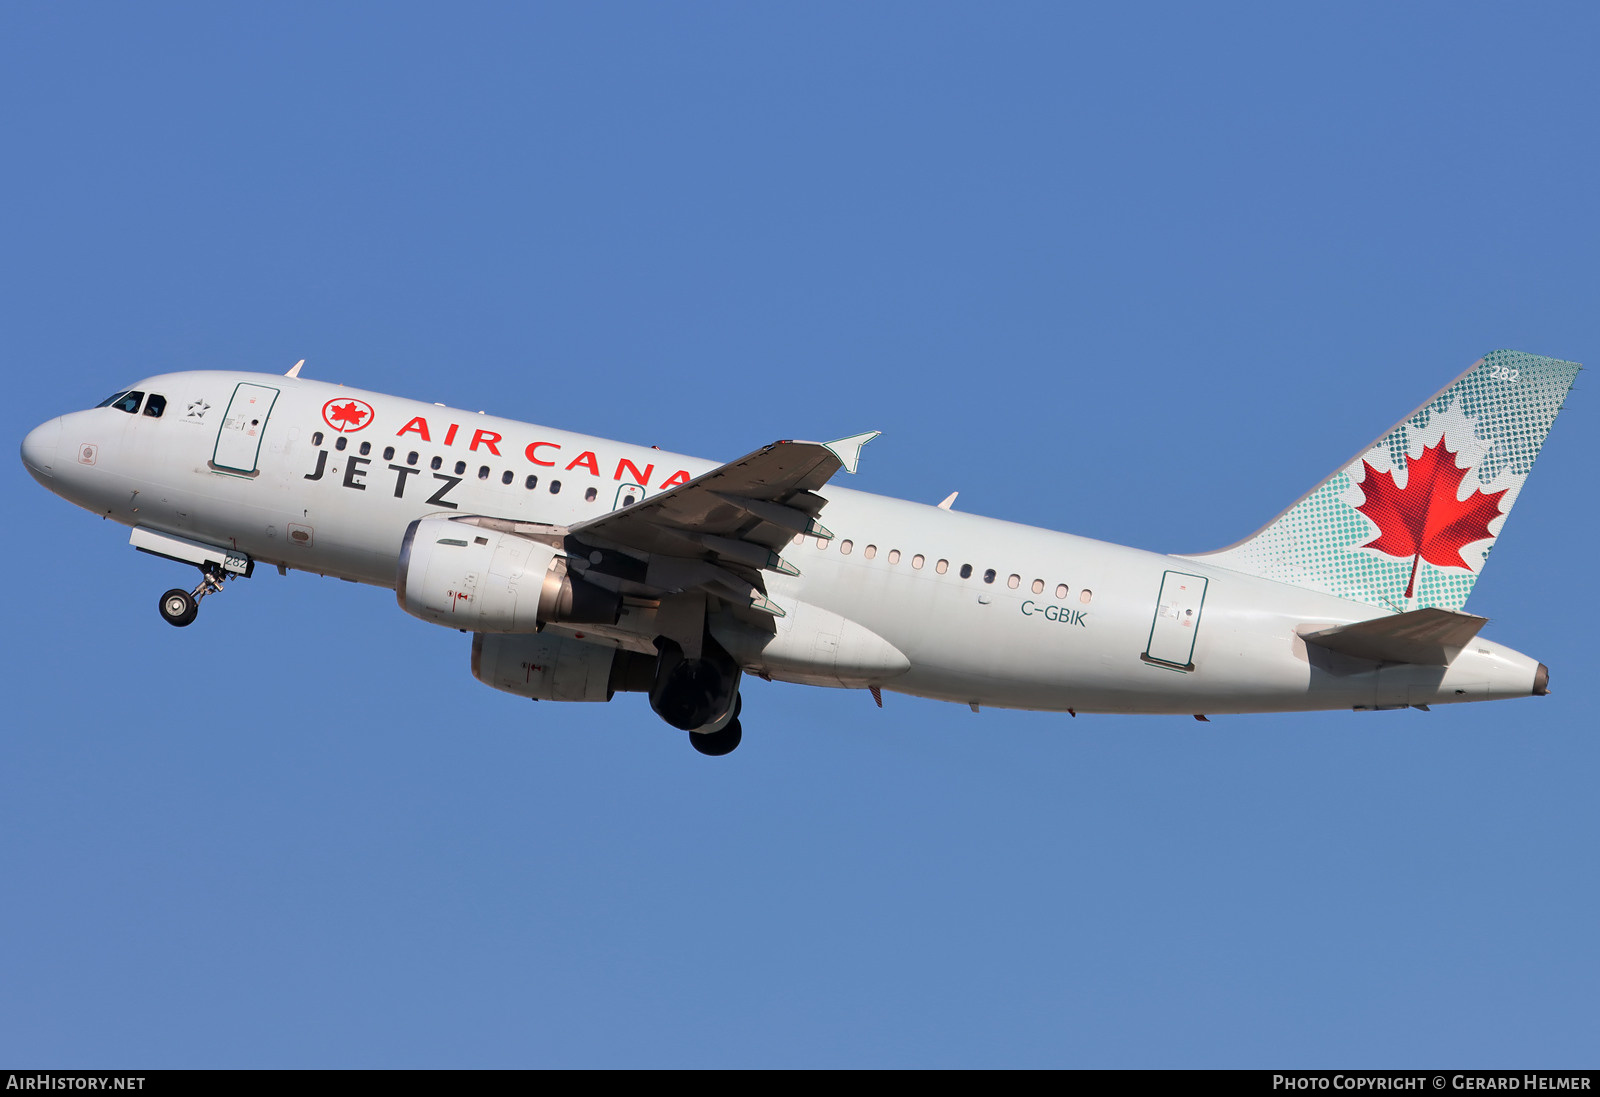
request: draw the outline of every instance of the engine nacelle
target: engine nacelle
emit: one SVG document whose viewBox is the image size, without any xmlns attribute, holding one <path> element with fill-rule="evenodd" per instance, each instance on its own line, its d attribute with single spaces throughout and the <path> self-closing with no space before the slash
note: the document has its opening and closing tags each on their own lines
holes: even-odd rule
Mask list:
<svg viewBox="0 0 1600 1097">
<path fill-rule="evenodd" d="M 397 600 L 404 611 L 429 622 L 481 633 L 532 633 L 543 623 L 615 624 L 620 612 L 621 596 L 569 575 L 565 558 L 556 548 L 528 538 L 437 516 L 416 521 L 409 526 L 401 548 L 396 587 Z"/>
<path fill-rule="evenodd" d="M 540 700 L 606 702 L 614 694 L 611 680 L 617 653 L 613 648 L 548 634 L 508 635 L 475 633 L 472 648 L 472 672 L 481 682 L 499 690 Z"/>
</svg>

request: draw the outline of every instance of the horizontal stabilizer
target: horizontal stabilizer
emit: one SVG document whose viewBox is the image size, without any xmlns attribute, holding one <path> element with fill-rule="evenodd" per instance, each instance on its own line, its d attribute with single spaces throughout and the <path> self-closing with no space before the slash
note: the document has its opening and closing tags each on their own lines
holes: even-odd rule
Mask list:
<svg viewBox="0 0 1600 1097">
<path fill-rule="evenodd" d="M 1405 663 L 1429 666 L 1448 666 L 1487 622 L 1486 618 L 1434 608 L 1426 608 L 1303 634 L 1305 642 L 1359 658 L 1392 663 Z"/>
</svg>

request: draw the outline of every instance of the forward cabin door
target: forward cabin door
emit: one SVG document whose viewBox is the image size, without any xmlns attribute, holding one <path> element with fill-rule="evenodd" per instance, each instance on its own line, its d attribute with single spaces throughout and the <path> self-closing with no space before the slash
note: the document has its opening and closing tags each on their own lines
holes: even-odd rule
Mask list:
<svg viewBox="0 0 1600 1097">
<path fill-rule="evenodd" d="M 1165 571 L 1146 650 L 1141 657 L 1147 661 L 1183 670 L 1194 670 L 1193 653 L 1208 581 L 1202 577 L 1174 571 Z"/>
<path fill-rule="evenodd" d="M 252 476 L 256 475 L 260 447 L 268 416 L 279 393 L 278 389 L 247 383 L 240 383 L 236 387 L 220 427 L 211 464 L 215 470 Z"/>
</svg>

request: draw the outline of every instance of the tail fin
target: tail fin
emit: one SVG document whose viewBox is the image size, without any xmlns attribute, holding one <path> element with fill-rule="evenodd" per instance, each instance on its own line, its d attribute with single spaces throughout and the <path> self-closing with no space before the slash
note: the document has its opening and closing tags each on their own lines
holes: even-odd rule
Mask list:
<svg viewBox="0 0 1600 1097">
<path fill-rule="evenodd" d="M 1503 349 L 1489 354 L 1252 536 L 1227 548 L 1195 557 L 1218 566 L 1400 611 L 1435 608 L 1458 611 L 1466 601 L 1580 367 L 1574 363 Z"/>
</svg>

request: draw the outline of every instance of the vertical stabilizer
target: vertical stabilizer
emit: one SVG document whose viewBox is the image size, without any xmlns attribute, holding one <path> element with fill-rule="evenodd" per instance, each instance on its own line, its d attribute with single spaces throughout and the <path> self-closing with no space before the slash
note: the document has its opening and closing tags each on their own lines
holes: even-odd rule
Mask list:
<svg viewBox="0 0 1600 1097">
<path fill-rule="evenodd" d="M 1504 349 L 1489 354 L 1252 536 L 1223 550 L 1193 557 L 1214 565 L 1400 611 L 1435 608 L 1457 611 L 1464 605 L 1580 367 L 1574 363 Z"/>
</svg>

